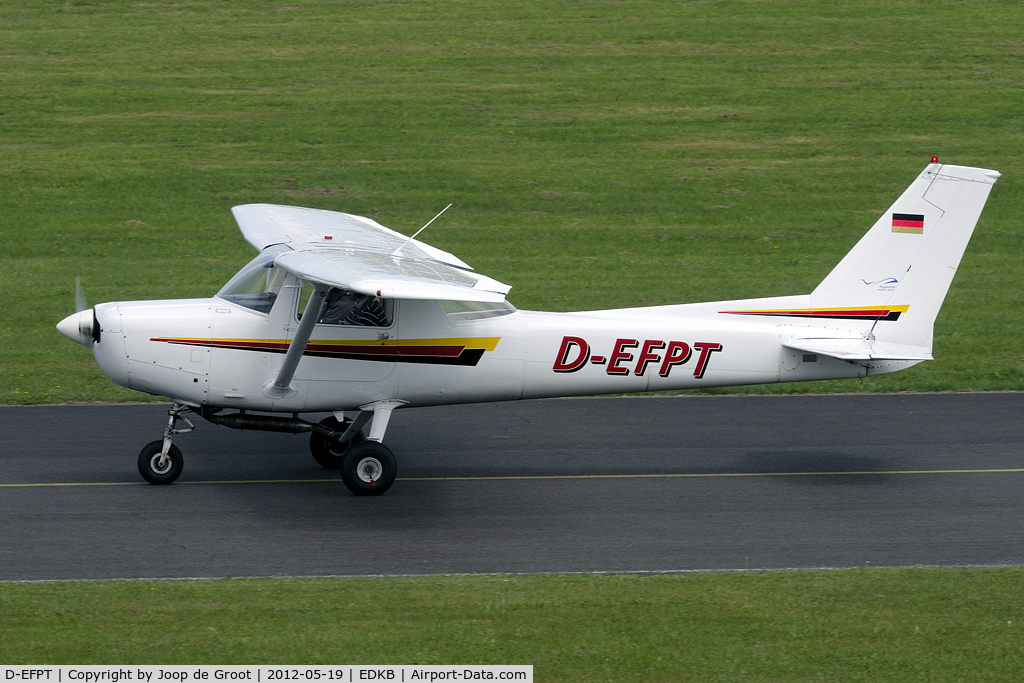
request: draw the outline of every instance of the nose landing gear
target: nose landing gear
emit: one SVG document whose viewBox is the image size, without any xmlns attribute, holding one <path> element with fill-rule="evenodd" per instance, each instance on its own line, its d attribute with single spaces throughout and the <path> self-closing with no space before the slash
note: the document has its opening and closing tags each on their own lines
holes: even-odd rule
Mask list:
<svg viewBox="0 0 1024 683">
<path fill-rule="evenodd" d="M 179 477 L 183 469 L 183 458 L 180 450 L 172 442 L 173 435 L 189 432 L 194 429 L 194 424 L 183 414 L 191 409 L 187 406 L 175 403 L 168 412 L 169 418 L 167 427 L 162 440 L 153 441 L 145 446 L 139 454 L 138 465 L 141 476 L 151 484 L 160 485 L 171 484 Z M 189 426 L 185 429 L 176 429 L 176 424 L 179 419 L 184 420 Z"/>
</svg>

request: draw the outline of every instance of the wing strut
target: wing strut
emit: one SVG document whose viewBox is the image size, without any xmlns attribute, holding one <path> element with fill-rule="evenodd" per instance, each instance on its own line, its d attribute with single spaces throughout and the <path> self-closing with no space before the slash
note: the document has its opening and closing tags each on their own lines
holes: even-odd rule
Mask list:
<svg viewBox="0 0 1024 683">
<path fill-rule="evenodd" d="M 284 398 L 292 396 L 297 393 L 296 389 L 290 385 L 299 362 L 311 336 L 314 326 L 320 315 L 328 291 L 331 286 L 320 283 L 313 282 L 314 289 L 306 305 L 301 319 L 286 353 L 279 372 L 275 380 L 269 381 L 264 386 L 264 394 L 271 398 Z"/>
</svg>

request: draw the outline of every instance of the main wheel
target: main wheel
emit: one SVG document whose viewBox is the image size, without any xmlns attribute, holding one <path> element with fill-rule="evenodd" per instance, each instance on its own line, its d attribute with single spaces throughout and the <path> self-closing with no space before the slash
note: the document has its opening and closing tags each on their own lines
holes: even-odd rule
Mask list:
<svg viewBox="0 0 1024 683">
<path fill-rule="evenodd" d="M 349 448 L 354 444 L 364 440 L 362 432 L 356 432 L 350 441 L 339 444 L 331 437 L 326 436 L 314 430 L 310 437 L 310 450 L 316 462 L 326 469 L 335 470 L 340 469 L 342 457 Z M 346 420 L 343 424 L 334 417 L 330 416 L 321 421 L 320 424 L 333 430 L 339 435 L 345 431 L 350 423 Z"/>
<path fill-rule="evenodd" d="M 160 459 L 163 444 L 163 440 L 156 440 L 146 445 L 139 454 L 138 465 L 140 473 L 145 480 L 152 484 L 159 485 L 171 484 L 179 477 L 183 469 L 183 459 L 180 449 L 172 444 L 169 448 L 166 461 L 161 466 Z"/>
<path fill-rule="evenodd" d="M 390 449 L 377 441 L 362 441 L 351 446 L 342 458 L 341 467 L 341 478 L 346 487 L 356 495 L 382 495 L 393 483 L 397 473 L 397 464 L 394 456 Z"/>
</svg>

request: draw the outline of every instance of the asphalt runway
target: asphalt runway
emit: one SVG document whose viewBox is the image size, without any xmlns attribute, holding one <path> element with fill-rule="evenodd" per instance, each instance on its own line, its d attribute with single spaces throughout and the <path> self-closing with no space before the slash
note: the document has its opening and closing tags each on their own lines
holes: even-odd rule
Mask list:
<svg viewBox="0 0 1024 683">
<path fill-rule="evenodd" d="M 988 394 L 609 398 L 552 400 L 400 410 L 393 415 L 386 440 L 399 460 L 399 481 L 381 498 L 352 497 L 335 473 L 320 469 L 308 454 L 308 436 L 230 430 L 197 419 L 197 431 L 176 438 L 185 458 L 185 472 L 174 486 L 153 486 L 142 482 L 135 465 L 140 448 L 163 433 L 166 405 L 0 407 L 0 580 L 597 571 L 658 571 L 866 566 L 1024 564 L 1024 393 Z"/>
</svg>

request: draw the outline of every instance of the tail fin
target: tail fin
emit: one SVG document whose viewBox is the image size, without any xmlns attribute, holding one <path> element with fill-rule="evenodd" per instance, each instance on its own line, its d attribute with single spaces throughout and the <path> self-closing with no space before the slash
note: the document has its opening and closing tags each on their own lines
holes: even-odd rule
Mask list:
<svg viewBox="0 0 1024 683">
<path fill-rule="evenodd" d="M 816 307 L 880 309 L 872 330 L 876 339 L 931 350 L 933 324 L 992 187 L 1001 174 L 993 170 L 931 163 L 810 295 L 811 305 Z"/>
</svg>

